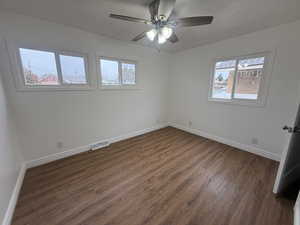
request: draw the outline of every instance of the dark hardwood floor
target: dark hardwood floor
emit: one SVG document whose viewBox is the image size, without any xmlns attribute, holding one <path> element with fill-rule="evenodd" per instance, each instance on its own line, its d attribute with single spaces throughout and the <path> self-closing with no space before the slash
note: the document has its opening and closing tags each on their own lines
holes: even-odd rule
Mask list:
<svg viewBox="0 0 300 225">
<path fill-rule="evenodd" d="M 292 225 L 293 209 L 293 202 L 285 199 L 277 198 L 272 194 L 272 190 L 278 163 L 207 139 L 190 134 L 174 128 L 169 127 L 157 131 L 116 143 L 104 149 L 92 152 L 84 153 L 31 169 L 27 171 L 13 220 L 13 225 L 181 225 Z"/>
</svg>

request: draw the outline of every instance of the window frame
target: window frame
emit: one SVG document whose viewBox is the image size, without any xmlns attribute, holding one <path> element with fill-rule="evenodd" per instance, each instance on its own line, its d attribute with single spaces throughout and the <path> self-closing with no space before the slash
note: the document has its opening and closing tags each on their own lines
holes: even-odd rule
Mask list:
<svg viewBox="0 0 300 225">
<path fill-rule="evenodd" d="M 86 53 L 80 53 L 78 52 L 61 50 L 45 48 L 38 47 L 25 45 L 8 45 L 9 51 L 12 61 L 12 65 L 15 69 L 14 74 L 15 72 L 15 79 L 16 87 L 17 91 L 69 91 L 84 90 L 88 90 L 92 89 L 90 73 L 89 62 L 89 55 Z M 57 72 L 59 83 L 58 85 L 26 85 L 25 80 L 23 67 L 23 63 L 21 58 L 20 49 L 26 49 L 40 51 L 49 52 L 54 54 L 56 64 Z M 84 67 L 86 79 L 86 84 L 67 84 L 63 82 L 63 76 L 61 68 L 60 54 L 61 55 L 79 57 L 83 58 L 84 62 Z"/>
<path fill-rule="evenodd" d="M 97 56 L 96 59 L 97 71 L 98 83 L 98 87 L 102 90 L 116 90 L 125 89 L 134 90 L 139 89 L 138 82 L 138 63 L 136 60 L 124 59 L 113 57 L 101 56 Z M 101 60 L 109 60 L 118 62 L 118 66 L 119 78 L 120 84 L 116 85 L 103 85 L 102 82 L 102 75 L 101 64 Z M 132 64 L 135 65 L 135 84 L 123 84 L 122 81 L 122 63 Z"/>
<path fill-rule="evenodd" d="M 78 86 L 85 87 L 90 86 L 90 80 L 88 70 L 88 54 L 78 53 L 63 51 L 57 51 L 57 59 L 59 62 L 59 68 L 60 72 L 59 73 L 61 76 L 61 85 L 66 86 L 64 87 L 69 87 Z M 84 68 L 86 80 L 86 84 L 67 84 L 63 82 L 63 76 L 61 62 L 59 56 L 62 56 L 60 55 L 67 56 L 79 57 L 83 58 L 84 62 Z"/>
<path fill-rule="evenodd" d="M 208 101 L 215 102 L 241 105 L 250 106 L 263 107 L 265 104 L 268 92 L 269 85 L 272 71 L 272 67 L 274 55 L 270 50 L 265 52 L 255 53 L 253 54 L 249 54 L 241 56 L 226 57 L 222 57 L 214 59 L 211 68 L 209 87 L 208 96 Z M 264 65 L 262 77 L 259 86 L 258 95 L 257 99 L 246 99 L 234 98 L 234 94 L 235 90 L 237 74 L 238 70 L 238 64 L 240 60 L 252 58 L 258 58 L 260 57 L 264 57 Z M 226 61 L 228 60 L 236 60 L 234 77 L 232 91 L 231 95 L 231 99 L 226 99 L 216 98 L 212 98 L 214 81 L 216 63 L 222 61 Z"/>
</svg>

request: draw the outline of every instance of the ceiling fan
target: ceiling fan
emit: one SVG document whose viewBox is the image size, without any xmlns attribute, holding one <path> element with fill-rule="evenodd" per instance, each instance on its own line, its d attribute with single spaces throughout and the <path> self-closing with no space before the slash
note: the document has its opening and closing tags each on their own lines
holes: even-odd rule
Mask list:
<svg viewBox="0 0 300 225">
<path fill-rule="evenodd" d="M 152 27 L 152 29 L 144 32 L 136 36 L 132 41 L 138 41 L 146 37 L 152 42 L 157 40 L 158 44 L 164 44 L 168 39 L 171 43 L 175 43 L 179 41 L 177 36 L 174 31 L 174 28 L 181 27 L 187 27 L 204 25 L 211 24 L 213 20 L 213 16 L 201 16 L 193 17 L 177 18 L 173 18 L 172 13 L 173 12 L 176 0 L 154 0 L 148 6 L 151 18 L 150 20 L 121 15 L 114 14 L 110 14 L 111 18 L 123 20 L 133 22 L 143 23 L 148 25 Z"/>
</svg>

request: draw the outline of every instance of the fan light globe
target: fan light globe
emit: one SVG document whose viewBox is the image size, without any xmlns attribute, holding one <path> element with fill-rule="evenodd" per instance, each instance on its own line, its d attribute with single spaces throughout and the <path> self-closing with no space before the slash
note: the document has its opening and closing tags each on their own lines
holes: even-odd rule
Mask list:
<svg viewBox="0 0 300 225">
<path fill-rule="evenodd" d="M 155 29 L 151 29 L 153 30 L 148 31 L 146 34 L 148 38 L 150 41 L 154 41 L 155 38 L 157 34 L 157 30 Z"/>
<path fill-rule="evenodd" d="M 159 33 L 158 38 L 158 44 L 164 44 L 165 43 L 167 39 L 165 37 L 162 33 Z"/>
<path fill-rule="evenodd" d="M 161 31 L 161 32 L 165 39 L 169 39 L 171 36 L 173 32 L 173 30 L 169 27 L 166 26 L 162 28 Z"/>
</svg>

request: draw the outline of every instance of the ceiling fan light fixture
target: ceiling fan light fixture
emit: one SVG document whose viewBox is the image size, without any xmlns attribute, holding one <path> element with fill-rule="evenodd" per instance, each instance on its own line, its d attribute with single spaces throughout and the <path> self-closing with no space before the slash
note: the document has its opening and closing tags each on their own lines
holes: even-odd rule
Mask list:
<svg viewBox="0 0 300 225">
<path fill-rule="evenodd" d="M 154 41 L 155 38 L 157 34 L 157 30 L 155 29 L 151 29 L 153 30 L 148 31 L 146 34 L 148 38 L 150 41 Z"/>
<path fill-rule="evenodd" d="M 162 28 L 161 31 L 161 32 L 165 39 L 169 39 L 171 36 L 173 32 L 172 28 L 166 26 Z"/>
<path fill-rule="evenodd" d="M 110 17 L 119 20 L 145 24 L 151 26 L 151 30 L 143 32 L 132 39 L 132 41 L 137 42 L 145 37 L 147 37 L 152 43 L 157 41 L 160 45 L 168 41 L 172 43 L 177 43 L 179 40 L 174 30 L 181 27 L 192 27 L 206 25 L 211 24 L 214 18 L 213 16 L 197 16 L 178 18 L 173 18 L 173 12 L 175 8 L 176 0 L 150 0 L 150 4 L 148 4 L 148 9 L 150 14 L 150 18 L 146 19 L 129 16 L 116 14 L 109 14 Z"/>
<path fill-rule="evenodd" d="M 164 44 L 167 40 L 163 34 L 161 33 L 159 33 L 158 36 L 158 44 Z"/>
</svg>

